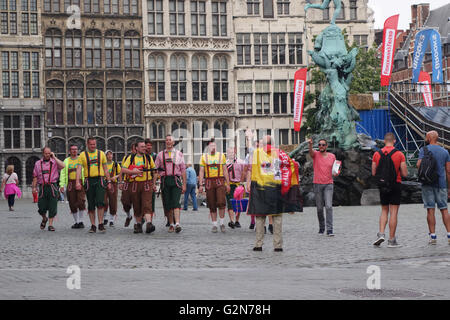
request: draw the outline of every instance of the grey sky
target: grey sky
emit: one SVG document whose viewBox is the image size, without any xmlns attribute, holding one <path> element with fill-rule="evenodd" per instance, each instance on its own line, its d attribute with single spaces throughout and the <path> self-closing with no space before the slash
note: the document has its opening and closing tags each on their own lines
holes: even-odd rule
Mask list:
<svg viewBox="0 0 450 320">
<path fill-rule="evenodd" d="M 375 29 L 382 29 L 384 24 L 385 20 L 389 17 L 396 14 L 400 14 L 398 28 L 404 30 L 409 28 L 409 24 L 411 21 L 411 5 L 415 4 L 426 3 L 430 3 L 431 10 L 433 10 L 443 6 L 449 3 L 449 0 L 424 0 L 420 1 L 406 0 L 369 0 L 368 4 L 370 8 L 372 8 L 374 12 L 375 24 Z"/>
</svg>

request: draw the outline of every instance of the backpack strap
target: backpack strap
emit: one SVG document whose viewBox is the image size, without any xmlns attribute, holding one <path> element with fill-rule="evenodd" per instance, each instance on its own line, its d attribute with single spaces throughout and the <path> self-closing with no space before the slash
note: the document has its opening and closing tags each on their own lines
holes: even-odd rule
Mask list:
<svg viewBox="0 0 450 320">
<path fill-rule="evenodd" d="M 98 176 L 100 176 L 100 150 L 97 149 L 97 162 Z M 105 172 L 104 174 L 106 175 Z"/>
<path fill-rule="evenodd" d="M 85 151 L 85 155 L 87 163 L 88 174 L 87 177 L 90 177 L 90 159 L 87 151 Z"/>
</svg>

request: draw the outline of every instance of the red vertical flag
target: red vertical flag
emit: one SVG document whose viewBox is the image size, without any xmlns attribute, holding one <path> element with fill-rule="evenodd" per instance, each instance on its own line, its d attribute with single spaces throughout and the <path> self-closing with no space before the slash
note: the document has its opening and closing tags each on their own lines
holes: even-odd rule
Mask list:
<svg viewBox="0 0 450 320">
<path fill-rule="evenodd" d="M 425 104 L 428 107 L 433 107 L 433 99 L 431 87 L 431 78 L 429 74 L 427 72 L 421 71 L 419 75 L 419 81 Z"/>
<path fill-rule="evenodd" d="M 304 102 L 306 85 L 307 73 L 307 68 L 297 70 L 294 76 L 294 131 L 300 131 Z"/>
<path fill-rule="evenodd" d="M 381 75 L 381 86 L 389 86 L 391 76 L 393 67 L 393 63 L 395 52 L 395 44 L 396 40 L 399 15 L 394 15 L 389 18 L 385 21 L 383 33 L 383 37 Z"/>
</svg>

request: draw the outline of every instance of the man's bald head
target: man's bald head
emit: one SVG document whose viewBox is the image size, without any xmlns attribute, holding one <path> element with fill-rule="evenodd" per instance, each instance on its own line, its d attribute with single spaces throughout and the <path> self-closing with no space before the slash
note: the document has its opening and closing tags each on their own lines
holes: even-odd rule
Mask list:
<svg viewBox="0 0 450 320">
<path fill-rule="evenodd" d="M 436 143 L 438 140 L 439 136 L 437 131 L 433 130 L 428 132 L 427 131 L 426 137 L 426 141 L 429 143 Z"/>
</svg>

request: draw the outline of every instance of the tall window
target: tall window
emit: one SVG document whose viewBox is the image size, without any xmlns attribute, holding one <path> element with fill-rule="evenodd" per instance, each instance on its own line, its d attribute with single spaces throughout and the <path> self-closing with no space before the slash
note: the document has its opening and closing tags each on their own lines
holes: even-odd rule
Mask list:
<svg viewBox="0 0 450 320">
<path fill-rule="evenodd" d="M 83 93 L 83 83 L 79 81 L 68 81 L 66 89 L 66 106 L 67 120 L 67 124 L 83 124 L 83 113 L 84 109 L 83 104 L 84 106 Z"/>
<path fill-rule="evenodd" d="M 216 56 L 213 60 L 213 81 L 214 101 L 228 101 L 228 65 L 226 57 L 222 56 L 218 57 Z"/>
<path fill-rule="evenodd" d="M 357 0 L 350 0 L 350 20 L 357 20 Z"/>
<path fill-rule="evenodd" d="M 86 32 L 85 45 L 85 60 L 86 68 L 102 68 L 101 61 L 101 32 L 97 30 L 90 30 Z"/>
<path fill-rule="evenodd" d="M 62 35 L 59 29 L 50 29 L 46 32 L 45 39 L 45 47 L 46 67 L 61 67 L 61 43 Z"/>
<path fill-rule="evenodd" d="M 240 65 L 250 65 L 251 63 L 251 50 L 250 33 L 240 33 L 236 34 L 236 38 L 237 60 L 237 64 Z"/>
<path fill-rule="evenodd" d="M 204 1 L 191 1 L 191 28 L 192 36 L 206 36 L 206 2 Z"/>
<path fill-rule="evenodd" d="M 140 68 L 140 44 L 139 33 L 135 31 L 129 31 L 125 34 L 124 43 L 124 56 L 125 68 L 131 68 L 136 69 Z"/>
<path fill-rule="evenodd" d="M 285 55 L 286 45 L 285 38 L 285 34 L 283 33 L 272 33 L 271 35 L 272 49 L 272 64 L 285 64 L 286 62 Z"/>
<path fill-rule="evenodd" d="M 18 61 L 19 57 L 18 52 L 2 52 L 2 70 L 3 98 L 19 98 L 19 80 Z"/>
<path fill-rule="evenodd" d="M 60 1 L 58 0 L 44 0 L 44 12 L 50 12 L 59 13 L 60 11 Z"/>
<path fill-rule="evenodd" d="M 138 0 L 123 0 L 123 14 L 126 15 L 138 15 Z"/>
<path fill-rule="evenodd" d="M 46 87 L 46 101 L 47 113 L 46 111 L 48 125 L 63 124 L 63 96 L 64 86 L 62 82 L 55 80 L 47 82 Z"/>
<path fill-rule="evenodd" d="M 269 114 L 270 112 L 270 88 L 269 90 L 270 82 L 268 81 L 255 81 L 255 94 L 256 110 L 256 114 Z"/>
<path fill-rule="evenodd" d="M 24 98 L 39 98 L 39 69 L 38 58 L 39 52 L 22 52 L 22 58 L 23 80 L 23 94 Z"/>
<path fill-rule="evenodd" d="M 41 117 L 38 115 L 25 115 L 24 118 L 25 140 L 25 148 L 41 148 L 41 125 L 40 121 Z"/>
<path fill-rule="evenodd" d="M 323 20 L 327 21 L 330 20 L 330 11 L 328 6 L 327 8 L 323 9 Z"/>
<path fill-rule="evenodd" d="M 276 80 L 275 82 L 274 80 L 273 109 L 274 107 L 273 113 L 276 114 L 287 114 L 287 97 L 288 95 L 286 81 L 284 80 L 280 81 Z"/>
<path fill-rule="evenodd" d="M 67 14 L 68 10 L 68 8 L 71 6 L 78 6 L 76 7 L 81 8 L 80 5 L 80 0 L 64 0 L 64 10 Z"/>
<path fill-rule="evenodd" d="M 223 152 L 223 153 L 227 151 L 227 142 L 229 125 L 227 121 L 225 120 L 219 120 L 214 123 L 214 128 L 215 134 L 220 134 L 218 139 L 216 139 L 216 144 L 219 152 Z"/>
<path fill-rule="evenodd" d="M 162 35 L 163 33 L 163 0 L 147 0 L 148 22 L 148 32 L 149 34 L 153 34 Z"/>
<path fill-rule="evenodd" d="M 354 35 L 354 43 L 360 47 L 362 49 L 367 52 L 368 48 L 368 35 Z"/>
<path fill-rule="evenodd" d="M 268 41 L 268 34 L 266 33 L 255 33 L 254 36 L 254 53 L 255 65 L 267 65 L 268 63 L 268 52 L 269 48 Z"/>
<path fill-rule="evenodd" d="M 288 145 L 289 143 L 289 129 L 278 129 L 280 130 L 276 130 L 276 134 L 278 131 L 278 138 L 276 142 L 280 145 Z"/>
<path fill-rule="evenodd" d="M 273 18 L 274 16 L 273 0 L 263 0 L 263 17 L 266 18 Z"/>
<path fill-rule="evenodd" d="M 206 150 L 208 142 L 210 138 L 208 134 L 209 126 L 208 121 L 199 119 L 194 121 L 193 122 L 193 147 L 194 159 L 194 163 L 199 163 L 202 153 Z"/>
<path fill-rule="evenodd" d="M 23 35 L 27 35 L 31 33 L 33 35 L 37 35 L 37 5 L 36 0 L 31 0 L 29 4 L 27 0 L 22 0 L 21 10 L 22 10 L 21 18 L 22 32 Z"/>
<path fill-rule="evenodd" d="M 77 30 L 68 30 L 65 35 L 65 58 L 66 68 L 81 68 L 81 31 Z"/>
<path fill-rule="evenodd" d="M 84 13 L 100 13 L 100 0 L 84 0 Z"/>
<path fill-rule="evenodd" d="M 122 161 L 122 160 L 125 155 L 124 151 L 125 149 L 125 141 L 123 138 L 119 137 L 113 137 L 108 140 L 108 150 L 111 150 L 113 154 L 113 160 L 117 162 L 118 161 Z"/>
<path fill-rule="evenodd" d="M 238 98 L 239 110 L 239 114 L 247 114 L 251 115 L 253 113 L 252 106 L 252 81 L 238 81 L 237 85 L 238 87 Z"/>
<path fill-rule="evenodd" d="M 192 93 L 194 101 L 207 101 L 208 99 L 207 92 L 208 88 L 207 69 L 207 62 L 206 57 L 202 56 L 194 56 L 192 59 Z"/>
<path fill-rule="evenodd" d="M 223 1 L 213 1 L 212 4 L 212 31 L 213 36 L 227 36 L 227 10 L 226 6 L 227 2 Z"/>
<path fill-rule="evenodd" d="M 110 30 L 105 33 L 105 64 L 106 68 L 121 68 L 121 36 L 119 31 L 115 30 Z"/>
<path fill-rule="evenodd" d="M 126 105 L 126 119 L 128 124 L 142 124 L 142 99 L 141 94 L 142 90 L 142 86 L 141 82 L 137 81 L 129 81 L 126 85 L 125 93 Z"/>
<path fill-rule="evenodd" d="M 343 2 L 342 5 L 341 10 L 339 14 L 339 16 L 335 19 L 338 20 L 345 20 L 345 7 Z"/>
<path fill-rule="evenodd" d="M 21 131 L 20 120 L 20 116 L 16 115 L 10 116 L 12 115 L 5 115 L 3 118 L 4 124 L 3 122 L 4 130 L 4 145 L 5 149 L 14 149 L 22 147 L 20 141 Z"/>
<path fill-rule="evenodd" d="M 289 15 L 289 10 L 290 0 L 277 0 L 277 9 L 278 15 Z"/>
<path fill-rule="evenodd" d="M 1 29 L 1 33 L 4 34 L 8 34 L 9 29 L 8 20 L 8 12 L 0 12 L 0 17 Z"/>
<path fill-rule="evenodd" d="M 152 140 L 153 144 L 153 151 L 155 152 L 159 152 L 165 149 L 165 148 L 166 127 L 164 122 L 156 121 L 151 123 L 150 130 L 150 139 Z"/>
<path fill-rule="evenodd" d="M 170 62 L 171 87 L 171 97 L 172 101 L 186 101 L 186 60 L 184 56 L 180 55 L 172 55 Z"/>
<path fill-rule="evenodd" d="M 104 5 L 104 13 L 107 14 L 119 14 L 119 0 L 105 0 L 103 1 Z"/>
<path fill-rule="evenodd" d="M 150 101 L 165 101 L 165 62 L 162 56 L 149 55 L 149 93 Z"/>
<path fill-rule="evenodd" d="M 32 65 L 31 63 L 32 69 L 32 97 L 35 98 L 39 98 L 40 96 L 39 66 L 39 53 L 37 52 L 32 52 L 31 55 L 32 61 L 31 59 Z"/>
<path fill-rule="evenodd" d="M 302 64 L 302 34 L 300 33 L 289 33 L 288 35 L 289 57 L 289 64 Z"/>
<path fill-rule="evenodd" d="M 170 30 L 170 34 L 173 35 L 185 35 L 185 15 L 184 0 L 169 0 L 169 12 Z"/>
<path fill-rule="evenodd" d="M 107 83 L 107 90 L 106 94 L 107 102 L 107 124 L 123 124 L 122 107 L 122 93 L 123 87 L 121 82 L 115 80 Z"/>
<path fill-rule="evenodd" d="M 259 15 L 260 11 L 260 0 L 247 0 L 247 14 L 250 15 Z"/>
<path fill-rule="evenodd" d="M 103 83 L 99 81 L 89 81 L 87 84 L 86 94 L 87 98 L 87 107 L 86 105 L 87 113 L 87 124 L 103 124 Z"/>
</svg>

